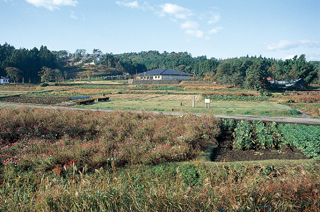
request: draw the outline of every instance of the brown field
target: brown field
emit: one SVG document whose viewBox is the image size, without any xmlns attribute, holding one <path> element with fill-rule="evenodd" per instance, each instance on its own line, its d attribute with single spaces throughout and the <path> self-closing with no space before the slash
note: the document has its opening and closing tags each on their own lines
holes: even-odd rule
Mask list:
<svg viewBox="0 0 320 212">
<path fill-rule="evenodd" d="M 206 91 L 202 94 L 207 95 L 227 95 L 244 96 L 260 96 L 260 94 L 258 92 L 254 91 L 241 92 L 235 91 Z"/>
<path fill-rule="evenodd" d="M 217 85 L 216 82 L 206 81 L 200 81 L 186 80 L 188 81 L 183 81 L 179 83 L 179 86 L 186 86 L 188 85 L 193 86 L 197 85 L 201 86 L 206 85 L 213 86 Z"/>
<path fill-rule="evenodd" d="M 174 100 L 176 101 L 189 100 L 191 101 L 193 95 L 170 95 L 152 94 L 109 94 L 108 97 L 110 97 L 110 100 L 114 99 L 123 100 L 150 100 L 157 101 Z M 201 97 L 200 95 L 195 95 L 195 100 L 198 101 L 202 98 Z"/>
<path fill-rule="evenodd" d="M 4 91 L 0 90 L 0 95 L 11 95 L 24 94 L 29 92 L 31 91 L 22 91 L 18 90 L 12 91 Z"/>
<path fill-rule="evenodd" d="M 36 90 L 37 86 L 31 85 L 33 86 L 29 86 L 29 87 L 23 84 L 10 84 L 8 85 L 2 85 L 0 86 L 0 90 L 13 90 L 32 91 Z"/>
<path fill-rule="evenodd" d="M 113 91 L 117 89 L 76 89 L 76 90 L 60 91 L 56 91 L 52 93 L 57 94 L 57 93 L 64 94 L 71 94 L 75 93 L 84 94 L 88 94 L 95 93 L 104 92 Z"/>
<path fill-rule="evenodd" d="M 234 86 L 218 85 L 211 86 L 203 85 L 193 85 L 191 86 L 186 86 L 185 85 L 184 90 L 218 90 L 227 89 L 232 87 Z"/>
<path fill-rule="evenodd" d="M 70 101 L 70 98 L 66 97 L 6 97 L 8 98 L 3 98 L 2 101 L 7 102 L 25 104 L 38 104 L 53 105 L 64 102 L 66 102 Z"/>
</svg>

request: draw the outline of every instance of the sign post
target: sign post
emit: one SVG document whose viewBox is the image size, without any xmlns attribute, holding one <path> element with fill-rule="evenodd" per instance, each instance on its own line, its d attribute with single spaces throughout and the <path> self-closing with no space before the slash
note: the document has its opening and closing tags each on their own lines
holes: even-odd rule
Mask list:
<svg viewBox="0 0 320 212">
<path fill-rule="evenodd" d="M 205 99 L 205 108 L 210 108 L 210 99 Z"/>
<path fill-rule="evenodd" d="M 195 96 L 192 96 L 192 107 L 195 108 Z"/>
</svg>

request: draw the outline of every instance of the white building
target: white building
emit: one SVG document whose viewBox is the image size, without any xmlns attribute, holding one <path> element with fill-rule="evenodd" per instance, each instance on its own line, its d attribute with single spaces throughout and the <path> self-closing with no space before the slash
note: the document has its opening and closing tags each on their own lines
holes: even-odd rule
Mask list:
<svg viewBox="0 0 320 212">
<path fill-rule="evenodd" d="M 9 84 L 9 78 L 5 77 L 3 77 L 1 76 L 0 80 L 0 84 Z"/>
<path fill-rule="evenodd" d="M 192 75 L 192 74 L 187 73 L 170 69 L 164 68 L 162 69 L 157 69 L 135 75 L 136 79 L 145 80 L 189 80 L 189 77 L 193 76 Z"/>
</svg>

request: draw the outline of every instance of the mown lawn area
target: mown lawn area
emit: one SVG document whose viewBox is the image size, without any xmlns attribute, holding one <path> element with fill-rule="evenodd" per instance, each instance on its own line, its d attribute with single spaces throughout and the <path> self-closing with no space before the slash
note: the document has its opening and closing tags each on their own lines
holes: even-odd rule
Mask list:
<svg viewBox="0 0 320 212">
<path fill-rule="evenodd" d="M 183 100 L 179 101 L 173 100 L 156 101 L 150 100 L 129 100 L 117 99 L 115 100 L 111 100 L 107 102 L 99 102 L 91 105 L 81 106 L 76 106 L 84 108 L 105 109 L 128 110 L 162 111 L 169 112 L 171 111 L 185 113 L 202 113 L 217 114 L 250 115 L 273 116 L 291 116 L 295 117 L 299 116 L 299 112 L 289 106 L 270 102 L 250 102 L 228 101 L 211 101 L 210 108 L 205 108 L 204 101 L 196 101 L 196 107 L 192 108 L 192 100 Z"/>
</svg>

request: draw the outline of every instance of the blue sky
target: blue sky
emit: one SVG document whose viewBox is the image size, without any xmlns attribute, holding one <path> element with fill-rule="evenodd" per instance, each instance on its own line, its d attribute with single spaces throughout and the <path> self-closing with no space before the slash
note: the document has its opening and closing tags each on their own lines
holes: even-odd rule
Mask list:
<svg viewBox="0 0 320 212">
<path fill-rule="evenodd" d="M 98 48 L 104 53 L 115 53 L 136 52 L 154 50 L 172 52 L 188 52 L 195 56 L 205 55 L 209 58 L 225 58 L 260 55 L 280 59 L 290 58 L 294 55 L 306 54 L 307 60 L 320 60 L 320 0 L 204 0 L 198 1 L 190 0 L 72 0 L 0 0 L 0 44 L 7 43 L 17 48 L 25 48 L 29 49 L 43 45 L 47 46 L 51 50 L 66 50 L 72 53 L 77 49 L 86 49 L 89 54 L 94 48 Z"/>
</svg>

